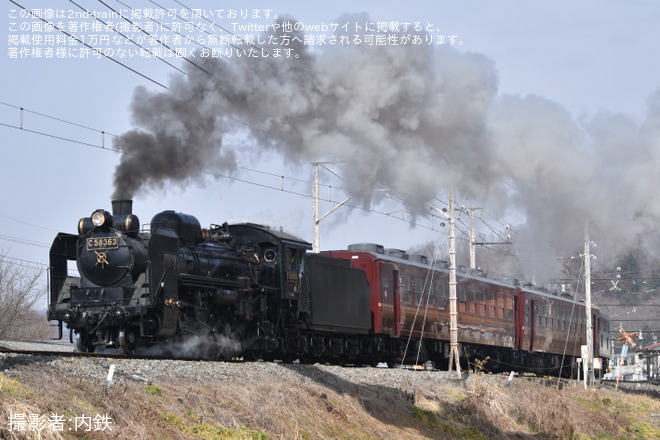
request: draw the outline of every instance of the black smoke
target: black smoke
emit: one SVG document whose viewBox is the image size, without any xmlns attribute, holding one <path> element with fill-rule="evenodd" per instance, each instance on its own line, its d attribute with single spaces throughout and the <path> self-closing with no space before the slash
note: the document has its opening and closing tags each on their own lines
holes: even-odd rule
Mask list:
<svg viewBox="0 0 660 440">
<path fill-rule="evenodd" d="M 660 213 L 655 181 L 660 157 L 660 95 L 651 97 L 647 119 L 641 123 L 619 114 L 599 114 L 589 120 L 577 121 L 560 105 L 538 96 L 498 96 L 498 74 L 494 61 L 481 54 L 460 51 L 448 45 L 358 45 L 326 46 L 314 52 L 302 43 L 304 36 L 293 31 L 287 53 L 277 46 L 262 46 L 257 57 L 248 56 L 195 60 L 204 70 L 187 66 L 188 77 L 172 80 L 167 91 L 152 92 L 143 87 L 136 88 L 130 110 L 135 129 L 123 135 L 114 145 L 124 153 L 116 170 L 114 198 L 132 198 L 139 191 L 204 180 L 203 171 L 230 172 L 236 169 L 235 150 L 223 141 L 238 130 L 246 132 L 258 149 L 278 151 L 292 162 L 307 163 L 317 159 L 344 161 L 342 173 L 361 202 L 370 202 L 376 186 L 385 187 L 405 200 L 408 208 L 421 215 L 428 211 L 428 204 L 453 184 L 457 192 L 500 214 L 516 209 L 526 220 L 520 237 L 526 236 L 535 260 L 550 265 L 555 257 L 579 247 L 586 220 L 592 219 L 612 251 L 656 238 L 655 229 Z M 273 36 L 281 39 L 283 31 L 278 27 Z"/>
</svg>

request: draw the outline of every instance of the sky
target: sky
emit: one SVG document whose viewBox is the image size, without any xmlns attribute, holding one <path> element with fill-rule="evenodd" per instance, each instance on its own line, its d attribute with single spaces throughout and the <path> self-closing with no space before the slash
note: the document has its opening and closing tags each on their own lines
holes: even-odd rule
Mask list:
<svg viewBox="0 0 660 440">
<path fill-rule="evenodd" d="M 403 250 L 432 241 L 445 245 L 448 233 L 430 207 L 445 208 L 449 186 L 455 187 L 458 206 L 477 207 L 478 229 L 501 239 L 509 223 L 515 232 L 514 247 L 525 260 L 530 276 L 553 273 L 556 257 L 580 250 L 585 220 L 590 219 L 602 262 L 641 242 L 653 249 L 658 241 L 655 225 L 660 213 L 656 192 L 656 163 L 660 161 L 660 28 L 660 4 L 650 1 L 419 1 L 399 2 L 341 1 L 304 4 L 284 1 L 216 2 L 198 0 L 52 1 L 47 8 L 35 0 L 6 1 L 1 25 L 6 33 L 0 97 L 1 152 L 0 249 L 15 262 L 45 271 L 50 243 L 58 232 L 75 233 L 78 220 L 98 208 L 110 209 L 112 197 L 130 197 L 142 225 L 165 208 L 196 215 L 202 225 L 249 221 L 270 225 L 312 242 L 312 162 L 321 161 L 321 215 L 351 195 L 351 201 L 321 221 L 321 249 L 344 249 L 349 243 L 372 242 Z M 129 16 L 132 10 L 152 12 L 157 18 L 132 18 L 182 56 L 178 56 L 110 12 L 110 8 Z M 162 55 L 145 57 L 116 30 Z M 168 24 L 207 47 L 182 44 Z M 73 41 L 72 35 L 109 56 L 102 56 Z M 21 8 L 27 8 L 67 33 L 52 28 Z M 466 215 L 462 214 L 459 235 L 466 231 Z M 292 33 L 284 35 L 284 23 L 292 23 Z"/>
</svg>

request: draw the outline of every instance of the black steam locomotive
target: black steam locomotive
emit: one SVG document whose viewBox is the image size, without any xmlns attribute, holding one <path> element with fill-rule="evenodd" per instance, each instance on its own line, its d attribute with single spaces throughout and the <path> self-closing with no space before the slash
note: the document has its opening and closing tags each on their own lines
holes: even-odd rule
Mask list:
<svg viewBox="0 0 660 440">
<path fill-rule="evenodd" d="M 65 323 L 78 350 L 92 352 L 98 347 L 110 347 L 131 355 L 139 347 L 159 347 L 172 356 L 199 356 L 215 358 L 230 358 L 237 355 L 263 358 L 294 359 L 327 348 L 325 339 L 338 334 L 367 335 L 371 326 L 369 284 L 363 271 L 352 268 L 348 261 L 305 252 L 312 246 L 296 237 L 255 224 L 214 225 L 203 230 L 195 217 L 166 210 L 152 217 L 149 232 L 141 232 L 138 218 L 132 214 L 132 201 L 113 201 L 113 215 L 101 208 L 79 221 L 77 235 L 61 233 L 56 236 L 50 252 L 51 276 L 48 319 Z M 348 340 L 335 340 L 334 354 L 356 357 L 361 351 Z M 76 260 L 79 277 L 68 276 L 67 261 Z"/>
<path fill-rule="evenodd" d="M 366 364 L 432 361 L 438 368 L 447 368 L 450 350 L 449 266 L 443 262 L 430 263 L 425 257 L 371 243 L 352 245 L 346 250 L 331 251 L 321 254 L 309 253 L 310 244 L 291 235 L 255 224 L 213 225 L 203 230 L 196 218 L 169 210 L 154 215 L 148 232 L 142 232 L 131 201 L 113 201 L 113 215 L 101 208 L 79 222 L 77 235 L 59 233 L 50 250 L 50 300 L 47 318 L 65 323 L 78 350 L 91 352 L 100 347 L 109 347 L 128 354 L 157 349 L 159 354 L 180 357 L 227 359 L 234 357 Z M 585 306 L 564 292 L 549 291 L 511 279 L 488 279 L 482 272 L 463 270 L 457 273 L 457 331 L 464 364 L 467 357 L 488 358 L 488 369 L 530 371 L 547 374 L 570 373 L 586 342 Z M 604 358 L 600 368 L 606 368 L 610 344 L 608 320 L 594 307 L 592 311 L 594 356 Z M 68 276 L 68 261 L 76 261 L 79 276 Z"/>
</svg>

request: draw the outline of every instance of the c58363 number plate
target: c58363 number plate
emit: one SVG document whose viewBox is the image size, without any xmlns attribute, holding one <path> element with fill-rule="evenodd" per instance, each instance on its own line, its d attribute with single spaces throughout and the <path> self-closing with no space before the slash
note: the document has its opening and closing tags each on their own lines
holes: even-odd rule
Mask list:
<svg viewBox="0 0 660 440">
<path fill-rule="evenodd" d="M 99 250 L 103 250 L 118 249 L 118 237 L 99 237 L 97 238 L 88 238 L 86 243 L 88 251 Z"/>
</svg>

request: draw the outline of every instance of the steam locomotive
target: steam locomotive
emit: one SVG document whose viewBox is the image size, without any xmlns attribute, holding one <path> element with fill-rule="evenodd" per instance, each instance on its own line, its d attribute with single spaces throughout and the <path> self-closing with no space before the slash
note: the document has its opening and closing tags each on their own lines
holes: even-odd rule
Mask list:
<svg viewBox="0 0 660 440">
<path fill-rule="evenodd" d="M 450 349 L 448 290 L 449 271 L 446 263 L 430 263 L 425 257 L 373 244 L 350 245 L 347 250 L 310 253 L 310 244 L 289 234 L 252 223 L 212 225 L 204 230 L 194 216 L 168 211 L 155 214 L 146 232 L 141 229 L 130 200 L 112 201 L 113 213 L 100 208 L 78 222 L 78 234 L 58 233 L 50 249 L 50 289 L 48 319 L 58 321 L 61 338 L 65 324 L 77 350 L 90 352 L 108 347 L 127 354 L 156 349 L 170 356 L 221 359 L 240 357 L 251 359 L 366 364 L 413 362 L 418 364 L 430 361 L 440 368 L 447 368 Z M 463 271 L 457 275 L 458 339 L 465 363 L 470 356 L 487 358 L 490 370 L 531 370 L 548 374 L 575 363 L 584 342 L 584 305 L 559 294 L 530 288 L 513 279 L 487 279 L 483 273 Z M 593 307 L 595 356 L 606 356 L 609 351 L 609 322 Z M 78 276 L 69 275 L 71 261 L 76 261 Z"/>
</svg>

